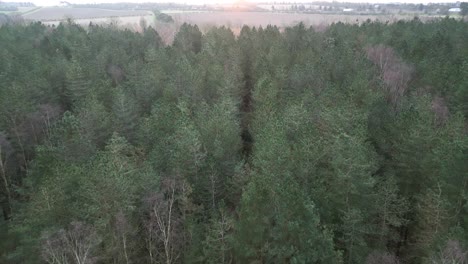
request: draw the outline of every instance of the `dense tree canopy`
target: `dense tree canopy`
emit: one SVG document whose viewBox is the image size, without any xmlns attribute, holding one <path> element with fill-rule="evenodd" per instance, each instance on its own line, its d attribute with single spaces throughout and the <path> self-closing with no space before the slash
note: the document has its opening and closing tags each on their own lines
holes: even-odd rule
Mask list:
<svg viewBox="0 0 468 264">
<path fill-rule="evenodd" d="M 138 32 L 94 25 L 84 28 L 69 21 L 58 26 L 7 24 L 0 27 L 0 248 L 0 263 L 385 263 L 466 263 L 468 246 L 468 145 L 467 129 L 468 102 L 468 23 L 447 18 L 423 24 L 419 19 L 391 24 L 368 21 L 360 25 L 334 24 L 321 33 L 302 24 L 280 30 L 274 26 L 255 28 L 243 27 L 238 37 L 226 27 L 213 28 L 204 33 L 195 25 L 182 24 L 171 45 L 164 44 L 156 30 L 150 27 Z"/>
</svg>

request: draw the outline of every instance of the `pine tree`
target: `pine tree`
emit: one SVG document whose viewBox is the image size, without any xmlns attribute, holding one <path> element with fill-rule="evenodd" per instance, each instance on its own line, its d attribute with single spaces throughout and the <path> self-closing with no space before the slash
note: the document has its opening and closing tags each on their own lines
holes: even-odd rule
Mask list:
<svg viewBox="0 0 468 264">
<path fill-rule="evenodd" d="M 116 131 L 126 138 L 130 142 L 134 142 L 136 137 L 136 133 L 138 122 L 138 106 L 135 101 L 133 97 L 124 91 L 121 87 L 117 87 L 114 91 L 115 91 L 112 107 L 113 119 L 116 124 Z"/>
<path fill-rule="evenodd" d="M 85 76 L 82 68 L 79 62 L 74 59 L 69 65 L 66 72 L 66 83 L 65 94 L 68 99 L 70 104 L 73 105 L 81 103 L 88 94 L 89 92 L 89 83 Z"/>
<path fill-rule="evenodd" d="M 174 36 L 173 46 L 177 49 L 185 53 L 189 52 L 198 53 L 201 51 L 202 39 L 202 34 L 199 29 L 197 25 L 190 25 L 185 23 L 179 28 L 179 32 Z"/>
<path fill-rule="evenodd" d="M 273 119 L 256 135 L 256 146 L 253 158 L 255 172 L 252 179 L 243 195 L 241 205 L 241 213 L 234 238 L 235 258 L 240 262 L 253 261 L 278 263 L 285 262 L 310 263 L 340 263 L 340 256 L 334 249 L 331 235 L 321 223 L 313 203 L 305 196 L 303 191 L 288 170 L 289 154 L 283 127 L 278 119 Z"/>
</svg>

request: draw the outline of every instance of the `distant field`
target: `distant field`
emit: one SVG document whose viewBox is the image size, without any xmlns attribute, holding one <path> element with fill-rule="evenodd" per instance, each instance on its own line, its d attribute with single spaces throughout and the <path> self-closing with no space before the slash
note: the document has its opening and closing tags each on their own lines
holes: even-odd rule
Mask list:
<svg viewBox="0 0 468 264">
<path fill-rule="evenodd" d="M 174 10 L 176 11 L 166 10 L 162 12 L 172 15 L 176 22 L 181 23 L 185 22 L 199 25 L 204 27 L 209 26 L 228 26 L 234 28 L 240 27 L 244 25 L 253 26 L 265 26 L 271 24 L 281 27 L 288 26 L 302 22 L 312 26 L 327 25 L 334 22 L 355 23 L 360 23 L 368 19 L 373 20 L 387 21 L 391 22 L 402 19 L 412 19 L 414 16 L 406 15 L 376 15 L 334 14 L 306 14 L 284 13 L 262 12 L 197 12 Z M 72 18 L 81 23 L 86 24 L 92 21 L 98 23 L 105 21 L 105 18 L 117 17 L 122 18 L 124 24 L 127 23 L 139 22 L 139 17 L 146 17 L 152 15 L 151 11 L 137 10 L 112 10 L 93 8 L 46 7 L 23 13 L 24 18 L 30 20 L 57 22 L 66 18 Z M 429 17 L 421 17 L 422 20 L 427 19 L 432 19 Z M 152 22 L 150 18 L 147 22 Z"/>
<path fill-rule="evenodd" d="M 9 14 L 23 14 L 34 11 L 35 9 L 39 9 L 39 7 L 18 7 L 18 10 L 16 11 L 0 11 L 0 13 Z"/>
<path fill-rule="evenodd" d="M 392 22 L 403 19 L 413 19 L 413 16 L 385 15 L 353 15 L 321 14 L 305 14 L 283 13 L 261 12 L 208 12 L 204 13 L 177 13 L 171 14 L 176 22 L 182 23 L 185 22 L 199 25 L 200 26 L 220 26 L 224 25 L 233 28 L 238 28 L 244 25 L 253 26 L 266 26 L 270 24 L 282 27 L 293 25 L 302 22 L 307 25 L 313 26 L 328 25 L 334 22 L 353 23 L 362 23 L 368 19 L 372 20 L 387 21 Z M 422 19 L 432 19 L 427 17 Z"/>
<path fill-rule="evenodd" d="M 62 20 L 66 18 L 81 19 L 92 19 L 99 18 L 118 17 L 141 16 L 145 16 L 150 14 L 150 11 L 136 10 L 112 10 L 93 8 L 79 8 L 57 7 L 44 7 L 32 12 L 23 15 L 24 18 L 28 20 L 53 21 Z"/>
<path fill-rule="evenodd" d="M 169 14 L 174 18 L 174 23 L 167 24 L 155 21 L 152 12 L 148 11 L 135 11 L 111 10 L 92 8 L 77 8 L 49 7 L 39 9 L 23 15 L 24 19 L 43 21 L 44 24 L 57 25 L 66 18 L 73 18 L 76 23 L 86 26 L 91 22 L 95 24 L 108 24 L 112 22 L 126 28 L 138 31 L 143 30 L 140 26 L 140 21 L 145 20 L 147 25 L 153 26 L 159 33 L 166 43 L 171 43 L 180 25 L 184 23 L 197 24 L 202 31 L 205 32 L 214 26 L 226 26 L 231 28 L 235 34 L 239 34 L 241 29 L 244 25 L 260 27 L 259 26 L 275 25 L 281 28 L 302 22 L 308 26 L 313 26 L 319 29 L 324 28 L 335 22 L 351 23 L 352 24 L 361 23 L 369 19 L 373 21 L 378 20 L 384 22 L 394 22 L 402 19 L 406 20 L 413 19 L 413 16 L 407 15 L 383 15 L 327 14 L 304 14 L 284 13 L 262 12 L 196 12 L 174 10 L 176 11 L 166 10 L 163 12 Z M 433 17 L 425 16 L 419 18 L 423 21 L 433 19 Z"/>
<path fill-rule="evenodd" d="M 111 17 L 89 18 L 73 19 L 74 22 L 80 25 L 84 26 L 88 26 L 90 23 L 102 25 L 105 24 L 116 23 L 121 26 L 127 28 L 134 30 L 139 31 L 140 29 L 139 25 L 141 20 L 145 20 L 147 25 L 152 25 L 154 28 L 154 15 L 148 15 L 136 16 L 131 16 Z M 59 20 L 43 20 L 42 24 L 49 25 L 58 25 L 63 19 Z"/>
</svg>

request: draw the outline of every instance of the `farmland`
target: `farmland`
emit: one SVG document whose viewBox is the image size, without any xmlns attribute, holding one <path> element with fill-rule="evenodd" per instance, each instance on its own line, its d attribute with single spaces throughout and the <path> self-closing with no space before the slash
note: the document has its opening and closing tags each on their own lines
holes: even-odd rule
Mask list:
<svg viewBox="0 0 468 264">
<path fill-rule="evenodd" d="M 36 11 L 28 13 L 22 16 L 27 20 L 48 21 L 57 21 L 62 20 L 66 18 L 81 19 L 94 19 L 99 18 L 120 17 L 145 16 L 151 13 L 148 11 L 140 10 L 136 11 L 132 10 L 112 10 L 93 8 L 78 8 L 56 7 L 45 7 L 39 9 Z"/>
<path fill-rule="evenodd" d="M 74 18 L 73 21 L 77 24 L 82 26 L 86 26 L 91 23 L 100 25 L 111 24 L 111 23 L 116 24 L 121 27 L 130 29 L 138 31 L 140 22 L 142 20 L 146 21 L 146 25 L 154 25 L 154 16 L 151 14 L 145 14 L 147 15 L 137 16 L 139 15 L 131 16 L 107 17 L 82 18 Z M 65 19 L 61 19 L 59 20 L 43 20 L 42 23 L 46 25 L 57 25 Z"/>
<path fill-rule="evenodd" d="M 311 26 L 318 30 L 323 30 L 333 23 L 340 22 L 351 24 L 359 24 L 367 20 L 386 22 L 392 23 L 401 20 L 411 20 L 415 16 L 405 15 L 396 15 L 392 14 L 386 15 L 367 15 L 345 14 L 308 14 L 286 13 L 262 12 L 192 12 L 177 12 L 165 11 L 172 16 L 175 22 L 174 24 L 157 23 L 155 27 L 166 43 L 170 43 L 178 27 L 184 23 L 192 24 L 196 24 L 202 32 L 206 32 L 210 29 L 214 27 L 224 26 L 229 27 L 237 36 L 244 25 L 252 27 L 265 27 L 269 25 L 279 26 L 280 30 L 288 26 L 292 26 L 302 22 L 307 26 Z M 419 18 L 423 21 L 428 21 L 437 17 L 424 16 Z"/>
<path fill-rule="evenodd" d="M 34 21 L 41 21 L 45 24 L 50 25 L 57 25 L 62 21 L 68 18 L 72 18 L 74 22 L 83 26 L 87 26 L 91 23 L 96 24 L 112 24 L 135 31 L 142 31 L 141 24 L 143 20 L 145 25 L 150 25 L 156 29 L 165 43 L 172 43 L 175 34 L 183 23 L 196 24 L 202 32 L 206 32 L 213 27 L 218 26 L 225 26 L 230 28 L 236 35 L 240 33 L 241 28 L 245 25 L 253 27 L 272 25 L 276 25 L 281 29 L 302 22 L 307 26 L 312 26 L 319 30 L 323 30 L 329 25 L 333 23 L 340 22 L 351 24 L 358 24 L 367 20 L 387 22 L 394 22 L 400 20 L 411 20 L 415 16 L 409 15 L 387 14 L 370 14 L 366 15 L 350 14 L 320 14 L 263 12 L 252 11 L 250 12 L 228 11 L 205 11 L 183 10 L 179 9 L 173 10 L 164 10 L 161 12 L 171 15 L 175 23 L 165 23 L 155 20 L 152 12 L 147 10 L 113 10 L 107 9 L 82 7 L 78 8 L 68 7 L 48 7 L 30 11 L 22 16 L 27 20 Z M 423 22 L 435 18 L 427 15 L 419 17 Z"/>
<path fill-rule="evenodd" d="M 335 14 L 308 14 L 286 13 L 260 12 L 196 12 L 192 13 L 178 13 L 170 14 L 173 16 L 174 20 L 182 23 L 186 22 L 192 24 L 196 24 L 202 27 L 207 26 L 228 26 L 233 28 L 237 28 L 245 25 L 258 27 L 259 26 L 275 25 L 279 27 L 283 27 L 293 25 L 302 22 L 307 25 L 314 26 L 327 25 L 334 22 L 353 23 L 358 23 L 368 20 L 366 19 L 374 20 L 387 21 L 391 22 L 402 19 L 412 19 L 412 16 L 378 15 L 357 15 Z"/>
<path fill-rule="evenodd" d="M 246 12 L 224 11 L 197 12 L 174 10 L 166 10 L 162 12 L 172 15 L 175 21 L 174 25 L 155 24 L 152 12 L 144 10 L 114 10 L 94 8 L 47 7 L 38 9 L 23 15 L 26 20 L 30 20 L 41 21 L 47 24 L 57 24 L 67 18 L 73 18 L 75 22 L 82 25 L 86 25 L 91 22 L 99 24 L 108 23 L 111 21 L 119 21 L 120 25 L 132 28 L 139 24 L 140 20 L 144 19 L 148 25 L 156 26 L 156 28 L 174 28 L 184 23 L 197 24 L 202 30 L 206 30 L 214 26 L 228 26 L 236 32 L 244 25 L 251 26 L 260 26 L 275 25 L 282 28 L 302 22 L 306 25 L 315 27 L 326 26 L 335 22 L 341 22 L 353 24 L 362 22 L 368 19 L 386 22 L 393 22 L 401 19 L 408 20 L 414 16 L 389 14 L 385 15 L 327 14 L 286 13 L 264 12 Z M 421 17 L 422 20 L 431 19 L 431 16 Z"/>
<path fill-rule="evenodd" d="M 18 10 L 16 11 L 0 11 L 0 13 L 9 14 L 23 14 L 23 15 L 27 13 L 35 11 L 36 9 L 40 9 L 37 7 L 18 7 Z"/>
</svg>

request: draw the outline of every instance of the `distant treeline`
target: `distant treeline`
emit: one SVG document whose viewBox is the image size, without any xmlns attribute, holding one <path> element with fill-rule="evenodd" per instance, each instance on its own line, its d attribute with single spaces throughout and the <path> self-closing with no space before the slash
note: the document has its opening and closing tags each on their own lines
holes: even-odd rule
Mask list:
<svg viewBox="0 0 468 264">
<path fill-rule="evenodd" d="M 35 7 L 35 5 L 33 3 L 29 2 L 6 2 L 0 1 L 0 8 L 5 7 Z"/>
<path fill-rule="evenodd" d="M 169 15 L 161 12 L 157 10 L 154 10 L 153 12 L 156 20 L 165 23 L 170 23 L 174 22 L 173 17 Z"/>
<path fill-rule="evenodd" d="M 36 6 L 32 3 L 26 2 L 4 2 L 0 1 L 0 11 L 10 11 L 15 12 L 13 11 L 18 11 L 18 7 L 34 7 Z"/>
<path fill-rule="evenodd" d="M 73 4 L 72 7 L 83 8 L 96 8 L 116 10 L 153 10 L 176 9 L 186 9 L 190 6 L 184 4 L 168 3 L 102 3 L 98 4 Z"/>
<path fill-rule="evenodd" d="M 337 2 L 333 2 L 314 2 L 311 4 L 301 4 L 293 3 L 295 4 L 285 3 L 262 3 L 261 5 L 265 6 L 272 5 L 272 7 L 278 6 L 281 8 L 273 8 L 273 10 L 284 12 L 318 13 L 342 13 L 344 9 L 349 10 L 345 13 L 370 14 L 440 14 L 449 15 L 449 8 L 460 7 L 460 2 L 448 3 L 436 3 L 422 4 L 400 3 L 359 3 Z"/>
<path fill-rule="evenodd" d="M 6 5 L 2 5 L 0 2 L 0 11 L 18 11 L 18 7 L 14 6 Z"/>
</svg>

